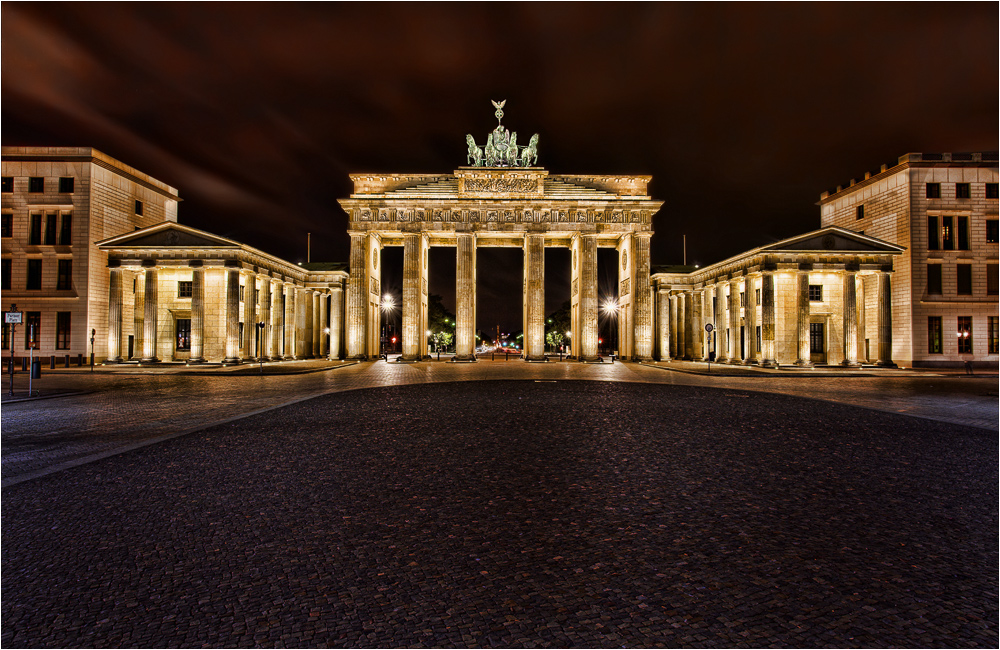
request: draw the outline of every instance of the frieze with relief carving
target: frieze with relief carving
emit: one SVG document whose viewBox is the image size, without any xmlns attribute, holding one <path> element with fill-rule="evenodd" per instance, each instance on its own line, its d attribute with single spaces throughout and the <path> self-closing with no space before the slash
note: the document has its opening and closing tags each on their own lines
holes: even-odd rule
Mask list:
<svg viewBox="0 0 1000 650">
<path fill-rule="evenodd" d="M 624 278 L 620 283 L 620 290 L 619 292 L 621 296 L 626 296 L 630 294 L 630 278 Z"/>
<path fill-rule="evenodd" d="M 469 178 L 465 180 L 465 189 L 467 192 L 488 193 L 535 193 L 538 189 L 538 179 L 506 178 Z"/>
</svg>

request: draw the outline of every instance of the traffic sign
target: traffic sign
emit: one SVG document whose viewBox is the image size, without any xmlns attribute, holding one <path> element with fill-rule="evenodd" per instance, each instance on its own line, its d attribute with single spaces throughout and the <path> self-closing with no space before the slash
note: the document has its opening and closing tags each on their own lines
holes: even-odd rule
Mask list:
<svg viewBox="0 0 1000 650">
<path fill-rule="evenodd" d="M 22 324 L 22 314 L 24 313 L 19 311 L 15 312 L 5 312 L 5 324 Z"/>
<path fill-rule="evenodd" d="M 714 328 L 713 324 L 709 323 L 705 325 L 705 328 L 706 332 L 711 332 L 715 329 Z"/>
</svg>

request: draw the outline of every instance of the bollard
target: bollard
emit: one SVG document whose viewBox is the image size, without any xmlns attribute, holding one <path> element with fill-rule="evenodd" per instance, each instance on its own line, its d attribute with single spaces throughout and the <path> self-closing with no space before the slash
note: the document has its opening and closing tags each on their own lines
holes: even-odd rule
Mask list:
<svg viewBox="0 0 1000 650">
<path fill-rule="evenodd" d="M 77 364 L 78 368 L 83 366 L 83 356 L 82 354 L 78 354 L 77 360 Z"/>
<path fill-rule="evenodd" d="M 36 358 L 32 360 L 31 367 L 31 378 L 36 379 L 40 378 L 41 374 L 41 358 Z"/>
<path fill-rule="evenodd" d="M 21 360 L 22 364 L 21 371 L 28 371 L 28 364 L 29 360 L 28 357 L 22 357 Z"/>
<path fill-rule="evenodd" d="M 64 359 L 64 363 L 66 368 L 70 368 L 70 355 L 66 354 Z"/>
<path fill-rule="evenodd" d="M 55 355 L 51 355 L 50 358 L 50 369 L 55 369 L 56 367 L 56 359 Z"/>
</svg>

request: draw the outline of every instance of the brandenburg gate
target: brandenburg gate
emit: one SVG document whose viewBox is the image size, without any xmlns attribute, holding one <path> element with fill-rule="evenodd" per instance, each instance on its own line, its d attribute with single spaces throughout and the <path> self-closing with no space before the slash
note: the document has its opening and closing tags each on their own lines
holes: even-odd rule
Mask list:
<svg viewBox="0 0 1000 650">
<path fill-rule="evenodd" d="M 537 134 L 524 146 L 517 145 L 517 136 L 502 125 L 504 102 L 494 102 L 498 124 L 481 148 L 469 134 L 467 164 L 450 174 L 351 174 L 355 192 L 339 202 L 348 215 L 351 244 L 345 318 L 346 353 L 349 358 L 370 359 L 379 355 L 381 304 L 380 260 L 383 247 L 403 246 L 402 361 L 418 361 L 427 356 L 428 256 L 430 247 L 456 247 L 456 361 L 475 361 L 477 249 L 481 247 L 517 247 L 523 249 L 523 353 L 528 361 L 544 360 L 544 248 L 559 247 L 571 249 L 571 356 L 583 362 L 598 359 L 598 246 L 618 250 L 618 347 L 623 358 L 652 360 L 654 340 L 653 291 L 650 280 L 650 242 L 653 216 L 663 204 L 647 196 L 649 176 L 553 175 L 537 165 Z"/>
</svg>

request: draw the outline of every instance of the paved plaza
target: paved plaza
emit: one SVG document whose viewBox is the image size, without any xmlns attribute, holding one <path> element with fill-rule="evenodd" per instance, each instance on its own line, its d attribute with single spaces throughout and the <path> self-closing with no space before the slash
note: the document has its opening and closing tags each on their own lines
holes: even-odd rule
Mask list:
<svg viewBox="0 0 1000 650">
<path fill-rule="evenodd" d="M 705 366 L 677 364 L 672 369 L 635 365 L 499 362 L 473 364 L 274 364 L 268 374 L 130 370 L 46 374 L 36 385 L 50 399 L 3 403 L 2 642 L 4 647 L 397 646 L 712 647 L 997 647 L 997 379 L 906 373 L 721 376 L 707 376 Z"/>
</svg>

